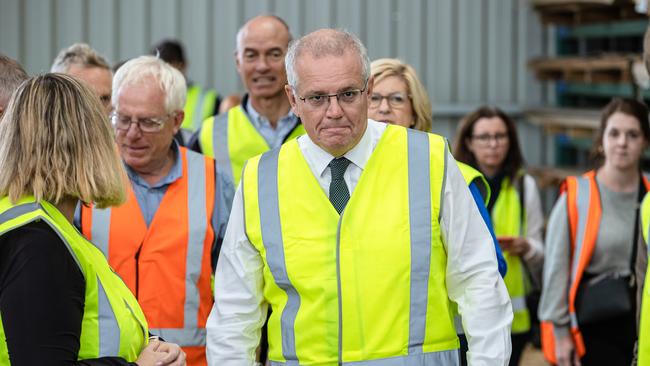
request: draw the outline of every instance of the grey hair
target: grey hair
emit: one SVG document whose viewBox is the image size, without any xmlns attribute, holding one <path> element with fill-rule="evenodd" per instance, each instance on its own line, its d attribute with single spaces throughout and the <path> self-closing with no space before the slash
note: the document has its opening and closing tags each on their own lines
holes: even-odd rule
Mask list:
<svg viewBox="0 0 650 366">
<path fill-rule="evenodd" d="M 154 78 L 165 95 L 165 108 L 167 113 L 183 110 L 186 99 L 186 82 L 181 72 L 158 57 L 152 56 L 141 56 L 130 60 L 119 68 L 114 77 L 112 91 L 112 99 L 116 108 L 118 101 L 118 94 L 123 86 L 139 83 L 151 77 Z"/>
<path fill-rule="evenodd" d="M 285 64 L 288 82 L 292 89 L 296 90 L 299 80 L 295 69 L 297 60 L 305 51 L 315 58 L 320 58 L 326 56 L 340 56 L 349 50 L 354 51 L 358 55 L 362 70 L 362 76 L 365 84 L 369 80 L 371 68 L 369 59 L 366 48 L 358 37 L 349 31 L 342 29 L 322 29 L 306 35 L 290 43 L 287 54 L 285 58 Z M 322 35 L 323 32 L 327 32 L 327 36 Z"/>
<path fill-rule="evenodd" d="M 13 93 L 19 86 L 22 82 L 28 78 L 28 76 L 20 64 L 16 61 L 0 53 L 0 107 L 5 107 L 8 103 Z"/>
<path fill-rule="evenodd" d="M 50 72 L 68 73 L 69 68 L 73 65 L 80 65 L 86 67 L 99 67 L 111 71 L 111 69 L 105 58 L 87 44 L 83 43 L 75 43 L 69 47 L 61 50 L 55 59 L 51 67 Z"/>
</svg>

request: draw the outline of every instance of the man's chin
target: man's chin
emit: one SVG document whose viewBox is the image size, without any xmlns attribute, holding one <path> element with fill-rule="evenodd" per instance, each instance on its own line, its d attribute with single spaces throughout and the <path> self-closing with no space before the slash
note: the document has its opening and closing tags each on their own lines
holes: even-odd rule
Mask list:
<svg viewBox="0 0 650 366">
<path fill-rule="evenodd" d="M 125 164 L 134 170 L 138 171 L 139 170 L 145 166 L 146 166 L 147 160 L 142 156 L 136 156 L 132 155 L 124 156 L 123 154 L 123 160 Z"/>
<path fill-rule="evenodd" d="M 254 98 L 274 98 L 280 95 L 286 94 L 283 88 L 278 89 L 277 87 L 273 86 L 273 87 L 270 86 L 266 87 L 256 87 L 249 90 L 250 96 Z"/>
</svg>

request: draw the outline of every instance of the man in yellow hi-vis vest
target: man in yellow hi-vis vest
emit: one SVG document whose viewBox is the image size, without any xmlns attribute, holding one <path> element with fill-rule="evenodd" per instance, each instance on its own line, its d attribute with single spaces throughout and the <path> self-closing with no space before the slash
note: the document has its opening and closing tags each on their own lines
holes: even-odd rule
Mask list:
<svg viewBox="0 0 650 366">
<path fill-rule="evenodd" d="M 237 34 L 235 57 L 236 66 L 247 92 L 240 104 L 217 116 L 206 119 L 188 146 L 192 149 L 215 159 L 233 179 L 234 184 L 238 184 L 244 163 L 250 158 L 281 145 L 288 140 L 305 133 L 298 118 L 292 111 L 284 90 L 287 80 L 284 65 L 284 59 L 291 36 L 287 25 L 280 17 L 269 15 L 261 15 L 250 20 L 241 27 Z"/>
<path fill-rule="evenodd" d="M 309 34 L 291 44 L 285 60 L 289 84 L 285 89 L 294 111 L 303 121 L 307 134 L 247 161 L 235 199 L 215 278 L 216 301 L 207 323 L 208 362 L 212 365 L 251 365 L 269 305 L 273 309 L 268 322 L 269 356 L 272 365 L 459 365 L 459 343 L 454 327 L 450 301 L 457 303 L 469 341 L 469 365 L 507 365 L 511 349 L 509 332 L 513 316 L 509 296 L 497 269 L 492 239 L 443 137 L 367 120 L 367 102 L 373 87 L 366 49 L 356 36 L 345 31 L 323 29 Z"/>
</svg>

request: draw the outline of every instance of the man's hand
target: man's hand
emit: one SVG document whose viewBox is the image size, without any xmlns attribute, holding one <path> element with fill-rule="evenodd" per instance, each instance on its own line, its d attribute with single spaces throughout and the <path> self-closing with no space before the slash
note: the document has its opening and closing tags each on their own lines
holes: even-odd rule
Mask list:
<svg viewBox="0 0 650 366">
<path fill-rule="evenodd" d="M 151 340 L 147 346 L 143 350 L 136 361 L 137 366 L 185 366 L 185 354 L 178 345 L 171 343 L 163 342 L 156 340 Z"/>
<path fill-rule="evenodd" d="M 527 253 L 530 249 L 530 245 L 527 240 L 523 237 L 499 237 L 497 239 L 499 243 L 502 250 L 508 251 L 511 254 L 519 256 L 522 256 Z"/>
<path fill-rule="evenodd" d="M 579 358 L 575 351 L 575 348 L 571 336 L 565 336 L 557 339 L 555 344 L 556 348 L 556 355 L 558 366 L 582 366 Z"/>
</svg>

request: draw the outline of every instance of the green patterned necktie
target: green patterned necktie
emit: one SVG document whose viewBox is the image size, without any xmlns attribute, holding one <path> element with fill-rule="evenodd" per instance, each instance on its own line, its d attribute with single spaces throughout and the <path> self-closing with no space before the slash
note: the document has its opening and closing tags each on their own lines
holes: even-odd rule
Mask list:
<svg viewBox="0 0 650 366">
<path fill-rule="evenodd" d="M 344 157 L 340 157 L 332 160 L 329 164 L 331 171 L 331 175 L 332 177 L 329 189 L 329 198 L 334 207 L 339 214 L 343 211 L 350 197 L 349 191 L 344 179 L 344 174 L 350 162 L 349 160 Z"/>
</svg>

